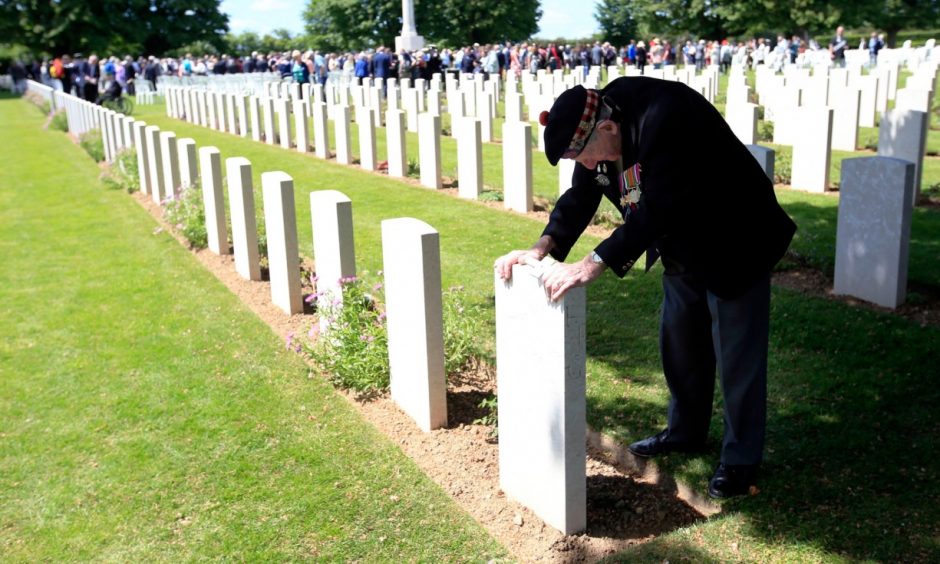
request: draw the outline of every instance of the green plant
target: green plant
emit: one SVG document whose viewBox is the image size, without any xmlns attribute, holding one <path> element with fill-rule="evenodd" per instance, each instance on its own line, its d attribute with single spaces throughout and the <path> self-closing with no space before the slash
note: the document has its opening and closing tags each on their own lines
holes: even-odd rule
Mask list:
<svg viewBox="0 0 940 564">
<path fill-rule="evenodd" d="M 167 200 L 164 204 L 164 217 L 177 232 L 187 240 L 191 248 L 199 249 L 207 247 L 207 233 L 202 195 L 198 184 L 190 187 L 185 187 L 181 190 L 178 199 Z"/>
<path fill-rule="evenodd" d="M 407 165 L 406 176 L 416 178 L 420 177 L 420 165 L 418 159 L 409 159 Z"/>
<path fill-rule="evenodd" d="M 763 120 L 758 122 L 758 140 L 765 142 L 772 142 L 773 138 L 774 130 L 774 124 L 771 122 Z"/>
<path fill-rule="evenodd" d="M 311 326 L 306 338 L 295 341 L 293 333 L 287 336 L 287 347 L 298 352 L 306 352 L 327 376 L 334 385 L 368 395 L 387 389 L 389 385 L 389 368 L 385 314 L 382 308 L 382 284 L 368 285 L 362 278 L 350 277 L 340 280 L 341 297 L 329 291 L 318 292 L 306 298 L 307 303 L 315 304 L 325 331 L 321 334 L 318 325 Z"/>
<path fill-rule="evenodd" d="M 487 410 L 487 413 L 481 417 L 476 419 L 471 423 L 492 427 L 490 431 L 490 436 L 494 438 L 498 437 L 498 399 L 496 395 L 483 399 L 478 405 L 479 408 Z"/>
<path fill-rule="evenodd" d="M 492 201 L 496 202 L 503 201 L 503 196 L 502 192 L 489 190 L 485 190 L 480 194 L 479 199 L 481 201 Z"/>
<path fill-rule="evenodd" d="M 479 305 L 473 304 L 468 300 L 462 286 L 449 288 L 442 296 L 443 328 L 445 359 L 445 372 L 449 377 L 475 365 L 483 355 L 480 331 L 483 326 L 484 313 Z"/>
<path fill-rule="evenodd" d="M 79 136 L 79 145 L 97 162 L 101 162 L 105 160 L 104 148 L 100 129 L 92 129 Z"/>
<path fill-rule="evenodd" d="M 117 156 L 116 162 L 111 166 L 111 170 L 118 180 L 124 190 L 130 193 L 140 190 L 140 183 L 137 154 L 136 149 L 132 148 L 128 148 L 121 151 Z"/>
<path fill-rule="evenodd" d="M 65 110 L 57 110 L 52 116 L 49 123 L 49 127 L 55 130 L 66 132 L 68 131 L 68 120 L 67 115 Z"/>
<path fill-rule="evenodd" d="M 778 151 L 775 157 L 774 174 L 774 182 L 777 184 L 784 184 L 789 185 L 791 181 L 791 176 L 792 156 L 789 150 L 785 151 Z"/>
</svg>

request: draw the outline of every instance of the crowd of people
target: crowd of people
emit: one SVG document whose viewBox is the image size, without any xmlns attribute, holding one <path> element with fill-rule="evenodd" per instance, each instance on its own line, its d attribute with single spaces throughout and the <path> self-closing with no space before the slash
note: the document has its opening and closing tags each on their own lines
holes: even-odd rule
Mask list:
<svg viewBox="0 0 940 564">
<path fill-rule="evenodd" d="M 780 35 L 774 40 L 760 38 L 738 41 L 730 39 L 708 41 L 704 39 L 673 42 L 655 37 L 648 40 L 634 40 L 618 48 L 607 42 L 577 44 L 535 43 L 475 44 L 456 49 L 429 47 L 412 52 L 382 46 L 357 52 L 327 53 L 314 49 L 264 53 L 253 52 L 249 55 L 186 55 L 182 57 L 109 57 L 101 60 L 96 56 L 68 55 L 27 64 L 15 61 L 8 70 L 18 91 L 23 91 L 27 77 L 94 102 L 126 92 L 133 96 L 140 81 L 147 81 L 153 90 L 160 75 L 187 77 L 262 72 L 269 72 L 300 83 L 326 83 L 330 76 L 427 79 L 439 72 L 477 73 L 521 76 L 524 72 L 532 73 L 582 69 L 585 75 L 591 66 L 630 65 L 657 68 L 680 64 L 699 68 L 717 63 L 723 71 L 732 65 L 756 66 L 765 64 L 779 68 L 788 63 L 798 63 L 806 53 L 824 50 L 815 40 Z M 847 44 L 840 26 L 828 47 L 833 66 L 844 66 Z M 884 36 L 873 33 L 868 41 L 863 39 L 859 48 L 868 50 L 873 64 L 884 45 Z"/>
</svg>

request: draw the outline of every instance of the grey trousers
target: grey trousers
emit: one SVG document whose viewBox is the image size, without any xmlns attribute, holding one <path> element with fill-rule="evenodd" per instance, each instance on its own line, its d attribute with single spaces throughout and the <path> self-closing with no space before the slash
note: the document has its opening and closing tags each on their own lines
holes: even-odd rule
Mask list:
<svg viewBox="0 0 940 564">
<path fill-rule="evenodd" d="M 663 278 L 664 296 L 660 336 L 660 345 L 665 376 L 671 395 L 668 412 L 668 425 L 670 440 L 684 442 L 703 443 L 707 435 L 713 403 L 716 363 L 718 369 L 724 403 L 724 437 L 720 462 L 733 465 L 758 464 L 762 461 L 766 423 L 766 392 L 769 327 L 770 277 L 766 276 L 740 297 L 728 300 L 719 298 L 707 290 L 701 280 L 689 274 L 665 274 Z"/>
</svg>

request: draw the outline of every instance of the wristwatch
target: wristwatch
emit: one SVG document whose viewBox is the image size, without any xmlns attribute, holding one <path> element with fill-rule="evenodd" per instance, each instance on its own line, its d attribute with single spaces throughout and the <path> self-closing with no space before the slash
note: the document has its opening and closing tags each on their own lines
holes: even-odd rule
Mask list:
<svg viewBox="0 0 940 564">
<path fill-rule="evenodd" d="M 592 261 L 596 264 L 605 264 L 602 258 L 594 251 L 592 251 L 590 256 Z"/>
</svg>

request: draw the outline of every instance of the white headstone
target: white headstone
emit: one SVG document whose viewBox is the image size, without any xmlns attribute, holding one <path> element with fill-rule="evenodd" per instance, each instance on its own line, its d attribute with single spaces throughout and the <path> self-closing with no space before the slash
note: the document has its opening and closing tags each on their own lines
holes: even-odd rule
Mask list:
<svg viewBox="0 0 940 564">
<path fill-rule="evenodd" d="M 565 534 L 573 534 L 586 528 L 586 293 L 583 287 L 573 288 L 557 303 L 548 299 L 537 270 L 531 266 L 515 265 L 511 281 L 504 281 L 496 277 L 496 336 L 500 486 L 507 496 L 530 508 L 546 522 Z M 525 343 L 538 343 L 537 351 Z"/>
<path fill-rule="evenodd" d="M 836 294 L 850 295 L 889 308 L 895 308 L 904 302 L 906 294 L 914 180 L 914 164 L 907 161 L 884 157 L 867 157 L 842 160 L 836 251 L 834 290 Z"/>
<path fill-rule="evenodd" d="M 272 298 L 272 302 L 286 313 L 291 314 L 303 312 L 296 224 L 296 214 L 294 204 L 294 188 L 292 178 L 284 172 L 277 171 L 262 173 L 262 191 Z"/>
<path fill-rule="evenodd" d="M 750 152 L 754 157 L 772 183 L 775 181 L 775 151 L 772 149 L 754 144 L 750 144 L 746 146 Z"/>
<path fill-rule="evenodd" d="M 225 214 L 221 170 L 221 158 L 219 150 L 215 147 L 200 147 L 199 154 L 202 192 L 203 198 L 208 246 L 209 250 L 216 254 L 229 254 Z"/>
<path fill-rule="evenodd" d="M 505 122 L 503 126 L 503 137 L 502 141 L 503 157 L 503 184 L 504 206 L 508 209 L 526 213 L 533 211 L 532 180 L 532 157 L 531 124 L 527 122 Z"/>
<path fill-rule="evenodd" d="M 250 161 L 242 157 L 226 158 L 226 177 L 228 185 L 229 204 L 232 227 L 232 246 L 234 254 L 236 272 L 244 279 L 257 281 L 261 278 L 253 186 Z"/>
<path fill-rule="evenodd" d="M 353 221 L 351 200 L 343 193 L 333 190 L 310 192 L 310 199 L 314 258 L 317 277 L 317 292 L 327 292 L 330 300 L 342 298 L 342 289 L 341 278 L 356 276 Z M 321 330 L 328 329 L 321 319 Z"/>
<path fill-rule="evenodd" d="M 259 142 L 262 140 L 261 124 L 261 107 L 259 98 L 256 96 L 250 96 L 248 101 L 249 107 L 249 115 L 251 135 L 252 140 Z"/>
<path fill-rule="evenodd" d="M 419 147 L 420 169 L 420 181 L 423 186 L 431 188 L 438 189 L 442 188 L 441 167 L 441 118 L 427 113 L 419 115 Z"/>
<path fill-rule="evenodd" d="M 137 157 L 139 181 L 142 193 L 146 194 L 150 194 L 152 187 L 149 171 L 150 167 L 149 165 L 150 151 L 148 145 L 148 140 L 146 131 L 147 123 L 140 121 L 135 121 L 134 126 L 135 146 L 137 150 Z"/>
<path fill-rule="evenodd" d="M 857 149 L 858 141 L 859 115 L 861 99 L 861 92 L 856 88 L 833 89 L 834 94 L 833 99 L 833 117 L 832 150 L 854 151 Z"/>
<path fill-rule="evenodd" d="M 753 144 L 757 142 L 757 133 L 758 109 L 757 105 L 749 103 L 729 103 L 726 107 L 726 119 L 731 129 L 741 142 L 745 144 Z"/>
<path fill-rule="evenodd" d="M 328 159 L 330 155 L 329 143 L 328 124 L 327 107 L 325 103 L 319 101 L 315 101 L 312 107 L 315 154 L 319 157 L 324 159 Z"/>
<path fill-rule="evenodd" d="M 407 155 L 404 116 L 404 112 L 396 109 L 389 109 L 386 113 L 386 141 L 388 161 L 388 176 L 400 178 L 405 176 L 407 168 Z"/>
<path fill-rule="evenodd" d="M 306 102 L 302 100 L 297 100 L 293 102 L 294 128 L 296 139 L 295 143 L 297 152 L 306 153 L 309 149 L 310 140 L 309 129 L 309 123 L 306 108 Z"/>
<path fill-rule="evenodd" d="M 281 148 L 289 149 L 291 145 L 290 114 L 290 101 L 286 98 L 276 100 L 276 112 L 278 116 L 278 137 Z"/>
<path fill-rule="evenodd" d="M 264 123 L 264 131 L 265 143 L 272 145 L 277 144 L 277 136 L 275 130 L 275 104 L 273 98 L 263 98 L 262 102 L 264 109 L 264 113 L 263 117 Z"/>
<path fill-rule="evenodd" d="M 443 328 L 439 239 L 439 233 L 424 222 L 411 218 L 396 218 L 382 221 L 382 239 L 390 372 L 392 399 L 415 420 L 420 429 L 427 432 L 447 425 L 446 385 L 444 365 Z"/>
<path fill-rule="evenodd" d="M 459 128 L 457 139 L 458 175 L 458 193 L 460 197 L 470 199 L 478 199 L 482 191 L 483 184 L 482 179 L 482 149 L 481 126 L 479 118 L 466 117 L 451 123 L 452 127 Z"/>
<path fill-rule="evenodd" d="M 179 153 L 180 187 L 186 188 L 194 186 L 198 178 L 197 158 L 196 145 L 195 140 L 191 138 L 178 139 L 177 146 Z"/>
<path fill-rule="evenodd" d="M 348 106 L 335 106 L 334 111 L 335 120 L 336 156 L 337 162 L 341 164 L 352 164 L 352 156 L 350 132 L 350 114 Z"/>
<path fill-rule="evenodd" d="M 572 159 L 563 159 L 558 160 L 559 178 L 559 195 L 563 194 L 573 186 L 573 176 L 575 171 L 576 161 Z"/>
<path fill-rule="evenodd" d="M 795 142 L 793 148 L 791 178 L 791 184 L 792 188 L 815 192 L 824 192 L 828 187 L 831 152 L 832 120 L 833 112 L 831 108 L 801 108 L 797 114 L 801 128 L 801 132 Z"/>
<path fill-rule="evenodd" d="M 895 109 L 887 112 L 883 115 L 879 129 L 878 155 L 906 160 L 914 164 L 914 185 L 912 199 L 912 204 L 916 205 L 922 181 L 924 156 L 926 151 L 926 143 L 928 131 L 928 118 L 926 113 L 912 110 Z M 900 96 L 904 90 L 898 90 Z"/>
<path fill-rule="evenodd" d="M 375 128 L 373 122 L 373 113 L 367 108 L 356 108 L 357 116 L 359 147 L 360 165 L 363 169 L 372 171 L 377 169 L 376 144 Z"/>
<path fill-rule="evenodd" d="M 163 162 L 161 145 L 160 140 L 160 129 L 156 126 L 146 126 L 145 132 L 146 134 L 146 143 L 148 151 L 148 157 L 149 173 L 152 201 L 157 204 L 161 204 L 165 198 L 163 191 Z"/>
<path fill-rule="evenodd" d="M 180 180 L 178 154 L 176 143 L 177 139 L 175 133 L 171 132 L 163 131 L 160 135 L 164 185 L 163 192 L 164 199 L 169 198 L 176 198 L 180 187 Z"/>
</svg>

